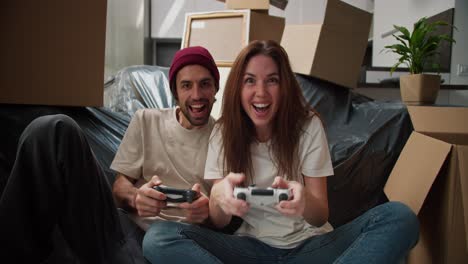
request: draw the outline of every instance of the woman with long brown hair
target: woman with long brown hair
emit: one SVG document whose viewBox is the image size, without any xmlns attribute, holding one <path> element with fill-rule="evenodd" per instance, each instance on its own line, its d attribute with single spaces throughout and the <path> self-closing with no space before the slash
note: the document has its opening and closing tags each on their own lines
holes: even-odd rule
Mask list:
<svg viewBox="0 0 468 264">
<path fill-rule="evenodd" d="M 328 208 L 326 176 L 334 174 L 324 130 L 319 118 L 306 103 L 299 85 L 291 69 L 286 53 L 281 46 L 271 41 L 252 43 L 238 55 L 226 83 L 221 117 L 211 139 L 205 170 L 205 179 L 217 179 L 231 172 L 240 174 L 233 175 L 238 185 L 254 184 L 258 187 L 265 188 L 269 186 L 290 189 L 295 200 L 280 202 L 276 207 L 249 207 L 245 201 L 232 201 L 235 203 L 218 210 L 227 202 L 224 194 L 211 199 L 213 206 L 211 213 L 213 223 L 220 227 L 230 222 L 230 215 L 246 216 L 239 232 L 244 228 L 248 228 L 251 235 L 264 240 L 275 246 L 283 247 L 291 247 L 313 234 L 321 234 L 331 230 L 331 226 L 325 225 L 328 218 Z M 302 216 L 305 208 L 305 200 L 311 201 L 307 211 L 307 221 L 321 228 L 308 228 L 299 233 L 296 227 L 305 225 L 303 219 L 288 218 L 280 213 L 292 216 Z M 294 228 L 284 229 L 281 240 L 271 237 L 270 231 L 278 228 L 277 221 Z M 303 185 L 310 187 L 304 190 Z M 252 226 L 260 227 L 254 230 Z M 220 193 L 214 192 L 214 196 Z"/>
<path fill-rule="evenodd" d="M 213 130 L 210 140 L 205 168 L 205 179 L 213 181 L 209 204 L 211 225 L 222 229 L 231 222 L 234 216 L 242 218 L 243 222 L 232 236 L 190 225 L 166 222 L 158 224 L 157 228 L 153 228 L 151 261 L 182 263 L 188 258 L 195 263 L 395 263 L 402 260 L 418 239 L 418 222 L 414 213 L 402 203 L 390 202 L 374 208 L 349 223 L 334 230 L 328 222 L 329 213 L 327 191 L 327 176 L 334 175 L 325 130 L 319 116 L 308 106 L 293 73 L 285 50 L 278 44 L 272 41 L 253 41 L 240 52 L 233 65 L 225 86 L 221 116 Z M 270 195 L 280 192 L 288 194 L 286 201 Z M 236 195 L 240 186 L 244 197 Z M 260 187 L 262 196 L 253 195 Z M 254 184 L 257 189 L 248 186 Z"/>
</svg>

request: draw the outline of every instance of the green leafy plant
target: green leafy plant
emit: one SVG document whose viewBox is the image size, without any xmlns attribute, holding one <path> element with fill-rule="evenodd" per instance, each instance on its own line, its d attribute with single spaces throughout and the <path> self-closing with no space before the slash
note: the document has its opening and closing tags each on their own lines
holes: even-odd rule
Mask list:
<svg viewBox="0 0 468 264">
<path fill-rule="evenodd" d="M 446 41 L 451 43 L 455 43 L 455 40 L 446 34 L 435 34 L 434 31 L 438 29 L 439 26 L 450 26 L 455 29 L 457 28 L 443 21 L 438 21 L 430 23 L 428 22 L 426 17 L 423 17 L 414 24 L 413 32 L 410 32 L 406 27 L 393 25 L 398 32 L 392 35 L 398 40 L 399 44 L 388 45 L 384 47 L 388 52 L 393 52 L 399 55 L 399 59 L 392 67 L 390 71 L 391 75 L 402 63 L 408 67 L 411 74 L 417 74 L 422 73 L 429 59 L 439 55 L 438 48 L 442 41 Z M 432 63 L 431 68 L 439 73 L 440 64 L 436 63 Z"/>
</svg>

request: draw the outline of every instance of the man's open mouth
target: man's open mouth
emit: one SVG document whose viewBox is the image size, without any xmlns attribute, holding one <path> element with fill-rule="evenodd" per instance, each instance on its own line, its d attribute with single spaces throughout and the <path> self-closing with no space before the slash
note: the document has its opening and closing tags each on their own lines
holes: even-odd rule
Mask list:
<svg viewBox="0 0 468 264">
<path fill-rule="evenodd" d="M 192 104 L 194 105 L 189 105 L 189 107 L 188 107 L 192 113 L 199 113 L 203 112 L 206 108 L 206 104 Z"/>
</svg>

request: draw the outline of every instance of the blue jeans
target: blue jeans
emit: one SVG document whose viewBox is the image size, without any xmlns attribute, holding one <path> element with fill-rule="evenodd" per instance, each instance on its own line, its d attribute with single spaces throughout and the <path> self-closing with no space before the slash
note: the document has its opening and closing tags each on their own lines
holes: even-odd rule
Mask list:
<svg viewBox="0 0 468 264">
<path fill-rule="evenodd" d="M 281 249 L 272 247 L 254 238 L 244 236 L 228 235 L 194 225 L 164 221 L 154 223 L 146 233 L 143 243 L 143 255 L 152 263 L 310 263 L 399 263 L 416 243 L 419 235 L 419 223 L 417 217 L 406 205 L 396 202 L 389 202 L 371 209 L 359 217 L 327 234 L 311 237 L 295 248 L 291 249 Z"/>
</svg>

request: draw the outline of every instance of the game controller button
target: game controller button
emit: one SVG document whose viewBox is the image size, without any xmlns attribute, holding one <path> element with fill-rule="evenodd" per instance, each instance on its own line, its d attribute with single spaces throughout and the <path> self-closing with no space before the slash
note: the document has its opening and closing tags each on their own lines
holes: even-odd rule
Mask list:
<svg viewBox="0 0 468 264">
<path fill-rule="evenodd" d="M 279 201 L 287 201 L 288 199 L 288 195 L 284 193 L 283 193 L 279 195 Z"/>
<path fill-rule="evenodd" d="M 237 195 L 237 199 L 243 200 L 246 201 L 246 197 L 247 198 L 245 193 L 238 193 Z"/>
</svg>

